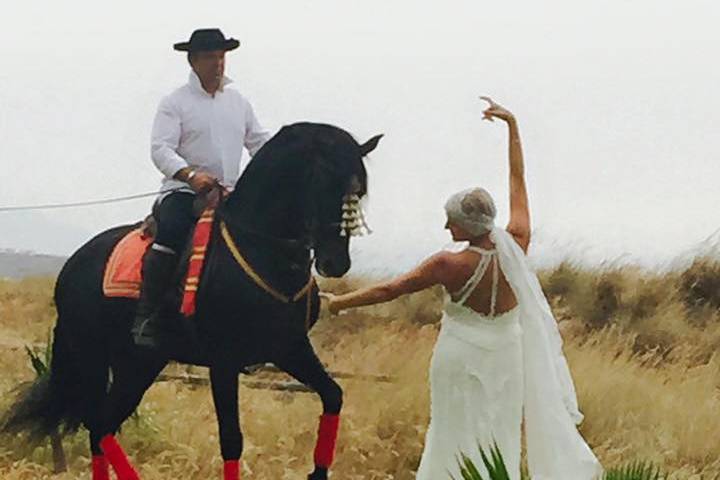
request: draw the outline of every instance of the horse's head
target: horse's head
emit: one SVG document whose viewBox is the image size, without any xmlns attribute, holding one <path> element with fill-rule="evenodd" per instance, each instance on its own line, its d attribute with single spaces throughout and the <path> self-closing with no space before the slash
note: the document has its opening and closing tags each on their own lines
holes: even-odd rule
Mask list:
<svg viewBox="0 0 720 480">
<path fill-rule="evenodd" d="M 350 269 L 349 238 L 358 233 L 364 222 L 359 202 L 367 193 L 367 173 L 362 159 L 378 145 L 380 134 L 360 146 L 347 131 L 330 125 L 303 122 L 284 127 L 256 153 L 226 203 L 226 213 L 234 218 L 237 224 L 277 239 L 301 239 L 303 247 L 314 249 L 317 270 L 322 276 L 337 277 L 344 275 Z"/>
<path fill-rule="evenodd" d="M 360 201 L 367 193 L 367 173 L 362 159 L 376 147 L 382 135 L 375 136 L 364 144 L 359 144 L 345 131 L 332 127 L 319 132 L 313 154 L 315 159 L 308 171 L 307 205 L 310 213 L 306 217 L 307 229 L 312 240 L 318 273 L 327 277 L 340 277 L 350 269 L 349 242 L 351 237 L 360 234 L 366 227 Z"/>
</svg>

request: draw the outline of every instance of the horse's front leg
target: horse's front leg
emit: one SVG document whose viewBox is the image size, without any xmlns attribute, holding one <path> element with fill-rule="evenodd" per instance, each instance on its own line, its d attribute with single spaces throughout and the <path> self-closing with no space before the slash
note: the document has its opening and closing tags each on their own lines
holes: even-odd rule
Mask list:
<svg viewBox="0 0 720 480">
<path fill-rule="evenodd" d="M 224 480 L 240 480 L 240 459 L 243 447 L 243 439 L 239 421 L 238 392 L 238 373 L 237 369 L 219 365 L 210 367 L 210 373 L 212 392 L 218 423 L 221 452 L 224 463 Z"/>
<path fill-rule="evenodd" d="M 277 365 L 281 369 L 288 373 L 299 381 L 315 390 L 320 396 L 323 406 L 323 413 L 319 419 L 318 434 L 314 454 L 315 470 L 308 476 L 308 480 L 326 480 L 328 476 L 328 471 L 334 460 L 336 444 L 343 399 L 343 393 L 341 388 L 329 375 L 315 353 L 307 337 L 299 341 Z"/>
</svg>

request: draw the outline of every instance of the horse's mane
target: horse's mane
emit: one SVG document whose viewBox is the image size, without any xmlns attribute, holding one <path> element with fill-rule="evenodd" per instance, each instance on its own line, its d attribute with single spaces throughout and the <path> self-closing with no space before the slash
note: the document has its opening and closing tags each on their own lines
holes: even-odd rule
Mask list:
<svg viewBox="0 0 720 480">
<path fill-rule="evenodd" d="M 367 191 L 367 174 L 361 160 L 358 143 L 347 131 L 332 125 L 306 122 L 285 126 L 262 147 L 251 160 L 236 184 L 235 191 L 250 188 L 258 175 L 275 177 L 293 169 L 292 165 L 296 162 L 308 162 L 314 160 L 319 162 L 317 168 L 346 179 L 356 175 L 362 195 Z"/>
</svg>

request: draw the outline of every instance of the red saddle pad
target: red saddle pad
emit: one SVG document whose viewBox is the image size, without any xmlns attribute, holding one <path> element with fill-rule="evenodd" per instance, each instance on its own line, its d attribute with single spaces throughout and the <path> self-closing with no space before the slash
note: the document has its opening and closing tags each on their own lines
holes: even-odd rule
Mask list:
<svg viewBox="0 0 720 480">
<path fill-rule="evenodd" d="M 129 232 L 115 247 L 106 265 L 103 283 L 103 291 L 106 297 L 139 298 L 142 277 L 141 272 L 143 255 L 153 241 L 152 237 L 144 236 L 141 228 Z"/>
<path fill-rule="evenodd" d="M 115 247 L 107 263 L 103 281 L 103 291 L 106 297 L 117 297 L 138 299 L 140 295 L 140 288 L 142 280 L 142 265 L 143 255 L 153 242 L 153 237 L 144 236 L 141 229 L 136 229 L 127 234 Z M 184 290 L 181 311 L 184 315 L 189 316 L 195 313 L 197 289 L 204 264 L 206 250 L 211 236 L 214 213 L 214 208 L 208 208 L 203 213 L 196 225 L 192 240 L 192 250 L 189 260 L 188 269 L 184 284 Z"/>
</svg>

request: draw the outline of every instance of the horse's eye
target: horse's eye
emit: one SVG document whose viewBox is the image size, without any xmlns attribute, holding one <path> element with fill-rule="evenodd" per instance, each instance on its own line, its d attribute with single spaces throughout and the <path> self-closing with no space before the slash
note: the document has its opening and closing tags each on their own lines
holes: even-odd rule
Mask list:
<svg viewBox="0 0 720 480">
<path fill-rule="evenodd" d="M 361 194 L 363 189 L 363 187 L 357 175 L 355 175 L 351 177 L 351 178 L 348 190 L 348 192 Z"/>
</svg>

